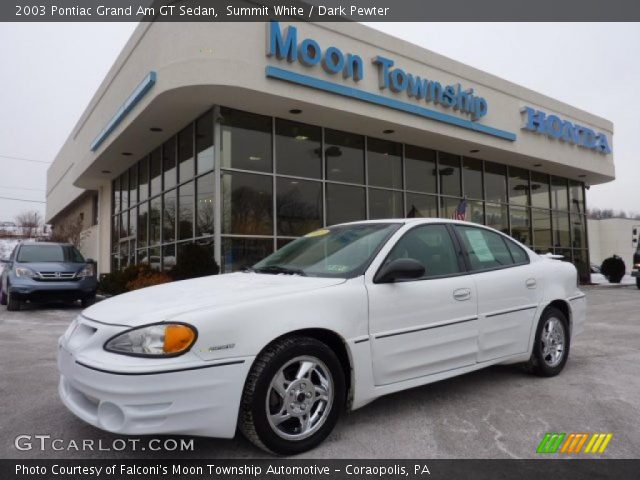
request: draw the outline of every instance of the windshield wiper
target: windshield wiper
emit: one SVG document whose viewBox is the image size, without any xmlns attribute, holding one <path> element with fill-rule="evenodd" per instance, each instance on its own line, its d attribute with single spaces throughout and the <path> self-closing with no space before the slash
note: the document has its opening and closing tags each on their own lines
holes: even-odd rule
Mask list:
<svg viewBox="0 0 640 480">
<path fill-rule="evenodd" d="M 286 267 L 279 265 L 270 265 L 256 268 L 252 268 L 251 271 L 258 273 L 277 274 L 286 274 L 295 275 L 306 276 L 306 274 L 303 270 L 295 268 Z"/>
</svg>

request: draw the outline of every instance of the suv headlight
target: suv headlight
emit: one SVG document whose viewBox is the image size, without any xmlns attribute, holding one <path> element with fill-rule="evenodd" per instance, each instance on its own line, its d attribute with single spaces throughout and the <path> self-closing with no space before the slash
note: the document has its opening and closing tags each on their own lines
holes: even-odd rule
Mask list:
<svg viewBox="0 0 640 480">
<path fill-rule="evenodd" d="M 171 357 L 186 353 L 196 341 L 198 331 L 192 326 L 182 323 L 159 323 L 130 329 L 111 338 L 104 345 L 104 349 L 109 352 L 133 356 L 154 357 Z"/>
<path fill-rule="evenodd" d="M 37 274 L 32 270 L 28 268 L 22 267 L 16 267 L 15 269 L 15 273 L 17 277 L 21 277 L 34 278 L 38 277 L 38 274 Z"/>
<path fill-rule="evenodd" d="M 95 272 L 93 264 L 88 264 L 83 267 L 84 268 L 75 275 L 79 278 L 90 277 L 94 276 Z"/>
</svg>

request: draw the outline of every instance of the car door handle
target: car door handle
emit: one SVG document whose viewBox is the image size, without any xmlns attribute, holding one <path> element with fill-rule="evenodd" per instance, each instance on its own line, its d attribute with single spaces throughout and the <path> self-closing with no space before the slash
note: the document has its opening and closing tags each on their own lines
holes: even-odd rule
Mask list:
<svg viewBox="0 0 640 480">
<path fill-rule="evenodd" d="M 464 288 L 460 289 L 454 290 L 453 294 L 453 298 L 458 301 L 463 301 L 467 300 L 471 298 L 471 290 L 467 288 Z"/>
<path fill-rule="evenodd" d="M 535 279 L 531 278 L 529 279 L 527 279 L 525 283 L 526 287 L 530 289 L 535 289 L 537 286 L 537 282 Z"/>
</svg>

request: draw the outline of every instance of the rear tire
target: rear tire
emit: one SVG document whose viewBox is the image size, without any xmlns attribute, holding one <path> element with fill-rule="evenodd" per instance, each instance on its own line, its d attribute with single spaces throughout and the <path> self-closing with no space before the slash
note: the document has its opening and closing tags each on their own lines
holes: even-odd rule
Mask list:
<svg viewBox="0 0 640 480">
<path fill-rule="evenodd" d="M 18 299 L 16 295 L 9 292 L 7 296 L 7 310 L 10 311 L 20 311 L 20 310 L 22 306 L 22 301 Z"/>
<path fill-rule="evenodd" d="M 345 404 L 346 386 L 343 368 L 336 354 L 325 344 L 311 337 L 295 336 L 276 341 L 265 349 L 255 361 L 246 380 L 239 411 L 239 428 L 245 437 L 261 449 L 281 455 L 295 455 L 309 450 L 320 444 L 332 431 Z"/>
<path fill-rule="evenodd" d="M 541 316 L 536 332 L 532 354 L 529 362 L 525 365 L 527 370 L 536 375 L 547 377 L 558 375 L 563 369 L 568 359 L 570 348 L 570 342 L 569 323 L 564 313 L 553 307 L 548 307 Z"/>
<path fill-rule="evenodd" d="M 640 277 L 637 277 L 636 280 L 636 285 L 639 290 L 640 288 Z"/>
</svg>

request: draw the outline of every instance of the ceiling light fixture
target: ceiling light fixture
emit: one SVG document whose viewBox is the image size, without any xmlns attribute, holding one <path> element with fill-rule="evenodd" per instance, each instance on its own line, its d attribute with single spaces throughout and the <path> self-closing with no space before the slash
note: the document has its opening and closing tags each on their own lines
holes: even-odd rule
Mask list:
<svg viewBox="0 0 640 480">
<path fill-rule="evenodd" d="M 382 133 L 387 134 L 391 134 L 395 132 L 393 129 L 387 129 L 382 131 L 384 132 Z"/>
<path fill-rule="evenodd" d="M 152 127 L 151 126 L 150 131 L 155 132 L 162 132 L 163 130 L 162 128 L 158 127 Z"/>
<path fill-rule="evenodd" d="M 289 113 L 296 115 L 302 113 L 302 110 L 300 109 L 292 109 L 288 111 L 290 112 Z"/>
<path fill-rule="evenodd" d="M 130 156 L 133 154 L 130 152 L 122 152 L 122 155 L 125 156 Z"/>
</svg>

